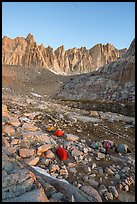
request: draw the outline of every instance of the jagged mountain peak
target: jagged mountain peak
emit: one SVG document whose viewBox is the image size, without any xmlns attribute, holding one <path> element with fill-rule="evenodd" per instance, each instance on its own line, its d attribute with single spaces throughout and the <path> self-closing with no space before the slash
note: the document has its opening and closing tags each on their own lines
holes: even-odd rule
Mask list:
<svg viewBox="0 0 137 204">
<path fill-rule="evenodd" d="M 122 57 L 126 50 L 122 51 L 121 51 L 117 49 L 112 45 L 108 43 L 106 45 L 102 45 L 101 43 L 94 46 L 90 49 L 89 50 L 85 47 L 77 48 L 76 47 L 65 50 L 63 45 L 59 47 L 54 51 L 54 49 L 50 46 L 49 46 L 45 48 L 44 45 L 37 45 L 33 35 L 29 33 L 26 38 L 18 37 L 14 39 L 11 39 L 7 37 L 4 37 L 2 41 L 2 63 L 5 64 L 25 66 L 41 66 L 52 69 L 57 72 L 63 72 L 69 74 L 77 74 L 89 72 L 93 71 L 97 68 L 116 60 Z"/>
<path fill-rule="evenodd" d="M 134 56 L 135 54 L 135 40 L 134 38 L 130 45 L 129 49 L 127 51 L 123 56 L 124 58 Z"/>
<path fill-rule="evenodd" d="M 34 40 L 34 36 L 30 33 L 29 33 L 26 38 L 26 40 Z"/>
</svg>

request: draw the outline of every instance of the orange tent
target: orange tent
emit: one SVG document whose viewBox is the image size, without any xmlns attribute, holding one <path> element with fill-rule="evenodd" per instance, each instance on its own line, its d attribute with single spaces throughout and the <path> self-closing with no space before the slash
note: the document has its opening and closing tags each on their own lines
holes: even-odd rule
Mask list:
<svg viewBox="0 0 137 204">
<path fill-rule="evenodd" d="M 53 134 L 55 135 L 53 136 L 59 136 L 59 137 L 64 135 L 64 133 L 61 129 L 57 129 Z"/>
<path fill-rule="evenodd" d="M 54 132 L 56 130 L 55 127 L 51 126 L 52 127 L 48 127 L 47 130 L 49 132 Z"/>
</svg>

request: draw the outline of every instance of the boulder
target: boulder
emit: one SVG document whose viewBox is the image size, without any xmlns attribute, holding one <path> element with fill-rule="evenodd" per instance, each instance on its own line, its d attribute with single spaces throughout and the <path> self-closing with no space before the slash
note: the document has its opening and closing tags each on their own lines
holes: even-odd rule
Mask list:
<svg viewBox="0 0 137 204">
<path fill-rule="evenodd" d="M 4 146 L 9 147 L 10 145 L 9 141 L 4 137 L 2 137 L 2 146 Z"/>
<path fill-rule="evenodd" d="M 4 104 L 2 104 L 2 116 L 5 117 L 9 118 L 10 116 L 7 106 Z"/>
<path fill-rule="evenodd" d="M 34 155 L 35 151 L 34 149 L 30 149 L 23 148 L 19 149 L 19 156 L 23 158 L 26 158 L 31 156 Z"/>
<path fill-rule="evenodd" d="M 75 157 L 73 156 L 78 156 L 83 155 L 83 152 L 78 150 L 79 149 L 74 148 L 71 153 L 72 156 Z"/>
<path fill-rule="evenodd" d="M 19 139 L 12 139 L 11 144 L 12 145 L 17 145 L 19 143 Z"/>
<path fill-rule="evenodd" d="M 108 175 L 113 176 L 114 174 L 114 173 L 110 168 L 106 167 L 105 170 L 105 171 Z"/>
<path fill-rule="evenodd" d="M 60 170 L 60 167 L 58 165 L 52 164 L 50 166 L 50 172 L 55 172 Z"/>
<path fill-rule="evenodd" d="M 130 187 L 130 186 L 135 184 L 135 180 L 130 176 L 131 177 L 126 177 L 125 182 L 129 187 Z"/>
<path fill-rule="evenodd" d="M 37 155 L 41 155 L 42 153 L 47 151 L 48 150 L 52 148 L 53 147 L 49 144 L 45 144 L 43 145 L 39 147 L 38 146 Z"/>
<path fill-rule="evenodd" d="M 88 181 L 90 185 L 96 188 L 98 187 L 99 183 L 92 178 L 93 179 L 89 179 Z"/>
<path fill-rule="evenodd" d="M 35 131 L 39 128 L 37 127 L 33 124 L 28 123 L 24 123 L 22 127 L 24 130 Z"/>
<path fill-rule="evenodd" d="M 28 140 L 22 139 L 24 140 L 21 140 L 19 144 L 21 148 L 24 148 L 29 149 L 30 147 L 30 142 Z"/>
<path fill-rule="evenodd" d="M 101 197 L 105 195 L 108 191 L 106 187 L 102 184 L 99 186 L 98 193 L 99 193 Z"/>
<path fill-rule="evenodd" d="M 15 132 L 15 128 L 14 130 L 13 126 L 9 125 L 5 125 L 2 127 L 2 131 L 7 134 L 13 135 Z"/>
<path fill-rule="evenodd" d="M 93 170 L 96 166 L 96 163 L 92 163 L 91 169 L 92 168 Z"/>
<path fill-rule="evenodd" d="M 108 190 L 110 191 L 108 192 L 111 192 L 115 198 L 118 198 L 119 195 L 117 190 L 115 186 L 109 186 Z"/>
<path fill-rule="evenodd" d="M 87 194 L 92 197 L 97 201 L 95 202 L 102 202 L 102 199 L 98 193 L 96 189 L 91 186 L 83 186 L 79 188 L 81 189 L 79 190 L 81 190 Z"/>
<path fill-rule="evenodd" d="M 120 180 L 120 176 L 117 172 L 117 174 L 115 174 L 115 178 L 116 180 Z"/>
<path fill-rule="evenodd" d="M 9 125 L 10 124 L 16 127 L 20 126 L 21 123 L 20 123 L 19 119 L 15 118 L 11 118 L 9 121 Z"/>
<path fill-rule="evenodd" d="M 33 166 L 37 165 L 38 161 L 39 163 L 39 157 L 35 157 L 33 156 L 29 158 L 29 161 L 28 159 L 26 163 L 30 165 L 31 166 Z"/>
<path fill-rule="evenodd" d="M 120 144 L 116 147 L 116 151 L 119 153 L 127 153 L 128 146 L 125 144 Z"/>
<path fill-rule="evenodd" d="M 106 200 L 113 200 L 113 194 L 110 192 L 106 192 L 105 197 Z"/>
<path fill-rule="evenodd" d="M 70 141 L 76 141 L 80 138 L 78 136 L 70 134 L 66 134 L 67 138 L 66 139 Z"/>
<path fill-rule="evenodd" d="M 55 158 L 55 154 L 50 150 L 47 150 L 44 154 L 46 158 L 50 159 L 54 159 Z"/>
</svg>

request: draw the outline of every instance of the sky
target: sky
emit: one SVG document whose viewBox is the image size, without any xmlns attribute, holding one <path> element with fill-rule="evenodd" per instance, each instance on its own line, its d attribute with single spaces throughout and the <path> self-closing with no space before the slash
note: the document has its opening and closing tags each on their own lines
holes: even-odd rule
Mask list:
<svg viewBox="0 0 137 204">
<path fill-rule="evenodd" d="M 11 38 L 22 37 L 26 38 L 29 33 L 33 35 L 38 45 L 43 43 L 45 47 L 51 46 L 54 50 L 63 45 L 64 45 L 65 50 L 76 47 L 76 48 L 85 47 L 88 49 L 99 43 L 105 44 L 109 43 L 113 45 L 118 49 L 129 48 L 130 44 L 135 37 L 135 2 L 2 2 L 2 37 L 7 36 Z"/>
</svg>

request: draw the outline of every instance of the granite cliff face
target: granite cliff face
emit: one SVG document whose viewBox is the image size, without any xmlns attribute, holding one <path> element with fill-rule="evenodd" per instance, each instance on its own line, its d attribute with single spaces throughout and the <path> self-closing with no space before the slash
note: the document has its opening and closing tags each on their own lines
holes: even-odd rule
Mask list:
<svg viewBox="0 0 137 204">
<path fill-rule="evenodd" d="M 77 48 L 73 48 L 65 51 L 64 46 L 59 47 L 54 51 L 52 47 L 49 46 L 45 48 L 43 44 L 38 45 L 34 39 L 33 35 L 29 34 L 26 38 L 20 37 L 14 38 L 16 39 L 11 39 L 5 36 L 2 40 L 2 63 L 7 65 L 32 66 L 38 66 L 42 67 L 49 68 L 59 73 L 75 74 L 91 72 L 92 71 L 99 67 L 116 60 L 119 58 L 121 58 L 126 51 L 126 49 L 118 50 L 113 45 L 109 44 L 104 45 L 98 44 L 93 47 L 88 51 L 85 47 Z"/>
<path fill-rule="evenodd" d="M 122 58 L 108 64 L 91 73 L 83 74 L 79 76 L 76 76 L 66 84 L 65 85 L 58 95 L 58 97 L 64 100 L 88 100 L 92 101 L 96 100 L 100 101 L 105 100 L 106 102 L 115 101 L 135 102 L 135 41 L 134 39 L 129 48 Z"/>
</svg>

